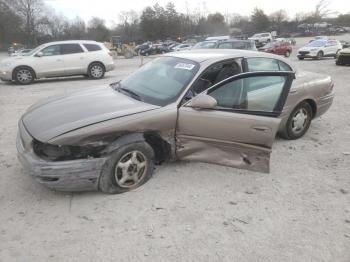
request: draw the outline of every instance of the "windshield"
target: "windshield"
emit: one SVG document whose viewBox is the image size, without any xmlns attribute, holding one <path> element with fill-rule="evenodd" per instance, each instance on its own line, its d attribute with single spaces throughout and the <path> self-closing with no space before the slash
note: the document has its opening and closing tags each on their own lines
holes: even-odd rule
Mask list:
<svg viewBox="0 0 350 262">
<path fill-rule="evenodd" d="M 38 51 L 46 45 L 43 45 L 45 44 L 41 45 L 35 48 L 29 52 L 28 53 L 24 53 L 23 56 L 30 56 L 37 52 Z"/>
<path fill-rule="evenodd" d="M 176 100 L 183 90 L 191 81 L 199 69 L 199 64 L 193 61 L 185 59 L 172 57 L 161 57 L 149 62 L 124 80 L 120 82 L 121 89 L 127 89 L 139 97 L 141 101 L 155 105 L 164 106 Z"/>
<path fill-rule="evenodd" d="M 216 42 L 199 42 L 201 43 L 197 43 L 193 48 L 196 49 L 206 49 L 215 48 L 216 44 Z"/>
<path fill-rule="evenodd" d="M 317 41 L 313 41 L 306 46 L 313 47 L 321 47 L 326 45 L 327 41 L 321 40 L 315 40 Z"/>
<path fill-rule="evenodd" d="M 273 48 L 277 46 L 277 43 L 274 43 L 270 42 L 266 44 L 262 47 L 265 48 Z"/>
</svg>

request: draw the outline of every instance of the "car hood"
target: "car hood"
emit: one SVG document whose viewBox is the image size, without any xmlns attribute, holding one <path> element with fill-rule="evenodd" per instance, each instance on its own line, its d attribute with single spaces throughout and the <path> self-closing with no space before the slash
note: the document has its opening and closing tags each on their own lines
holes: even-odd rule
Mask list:
<svg viewBox="0 0 350 262">
<path fill-rule="evenodd" d="M 36 139 L 42 142 L 46 142 L 55 137 L 74 130 L 90 125 L 112 119 L 139 113 L 159 108 L 160 107 L 138 101 L 114 90 L 108 86 L 104 86 L 60 96 L 49 98 L 38 103 L 29 108 L 22 118 L 24 125 L 29 133 Z"/>
<path fill-rule="evenodd" d="M 342 49 L 340 52 L 340 54 L 350 54 L 350 48 L 344 48 L 346 49 Z"/>
<path fill-rule="evenodd" d="M 8 58 L 6 58 L 2 60 L 1 59 L 1 64 L 9 63 L 13 63 L 18 62 L 21 60 L 25 59 L 25 56 L 21 55 L 16 54 L 18 55 L 14 56 L 12 56 Z"/>
</svg>

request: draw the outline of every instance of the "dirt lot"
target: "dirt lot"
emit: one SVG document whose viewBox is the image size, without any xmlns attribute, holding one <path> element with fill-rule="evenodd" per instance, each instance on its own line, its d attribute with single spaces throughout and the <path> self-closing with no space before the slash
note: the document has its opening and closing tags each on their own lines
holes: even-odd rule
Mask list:
<svg viewBox="0 0 350 262">
<path fill-rule="evenodd" d="M 310 130 L 304 138 L 296 141 L 277 140 L 273 149 L 270 174 L 261 174 L 208 164 L 177 162 L 158 167 L 153 178 L 147 184 L 135 191 L 121 195 L 106 195 L 99 193 L 59 193 L 44 188 L 23 172 L 16 157 L 15 140 L 18 119 L 30 105 L 45 97 L 78 89 L 107 83 L 122 78 L 139 66 L 139 58 L 116 60 L 117 68 L 102 80 L 92 81 L 80 77 L 61 80 L 46 80 L 24 87 L 0 82 L 0 95 L 0 261 L 174 261 L 333 261 L 350 262 L 350 67 L 336 67 L 333 59 L 297 61 L 295 53 L 291 58 L 301 69 L 330 74 L 334 79 L 336 96 L 333 106 L 327 114 L 313 122 Z M 297 39 L 299 47 L 309 39 Z"/>
</svg>

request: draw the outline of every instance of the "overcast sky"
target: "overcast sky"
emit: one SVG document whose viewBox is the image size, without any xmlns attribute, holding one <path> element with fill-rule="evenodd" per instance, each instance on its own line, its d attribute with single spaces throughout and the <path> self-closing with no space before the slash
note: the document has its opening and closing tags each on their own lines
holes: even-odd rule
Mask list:
<svg viewBox="0 0 350 262">
<path fill-rule="evenodd" d="M 269 13 L 281 9 L 285 9 L 292 18 L 297 12 L 307 12 L 312 11 L 319 0 L 234 0 L 177 0 L 171 1 L 174 3 L 178 11 L 185 12 L 188 8 L 191 12 L 201 6 L 203 9 L 203 3 L 208 11 L 209 12 L 234 13 L 238 13 L 242 15 L 250 15 L 254 7 L 258 7 Z M 122 11 L 134 10 L 140 14 L 144 7 L 158 3 L 163 6 L 170 0 L 160 0 L 156 1 L 148 0 L 66 0 L 45 0 L 45 2 L 55 9 L 59 13 L 71 18 L 78 16 L 82 17 L 86 21 L 93 16 L 97 16 L 105 19 L 108 24 L 112 24 L 112 21 L 118 22 L 119 17 L 118 14 Z M 328 0 L 331 4 L 330 8 L 335 11 L 346 13 L 350 12 L 350 0 Z"/>
</svg>

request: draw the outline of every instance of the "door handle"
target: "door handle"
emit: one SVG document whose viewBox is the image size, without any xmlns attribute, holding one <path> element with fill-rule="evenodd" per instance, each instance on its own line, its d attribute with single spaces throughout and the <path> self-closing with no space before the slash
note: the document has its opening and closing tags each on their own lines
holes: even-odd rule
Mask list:
<svg viewBox="0 0 350 262">
<path fill-rule="evenodd" d="M 265 132 L 265 133 L 270 131 L 270 128 L 262 126 L 256 126 L 258 127 L 253 127 L 254 130 L 261 132 Z"/>
<path fill-rule="evenodd" d="M 289 94 L 290 93 L 291 94 L 297 93 L 297 90 L 296 89 L 290 90 Z"/>
</svg>

